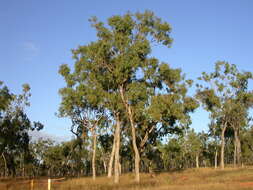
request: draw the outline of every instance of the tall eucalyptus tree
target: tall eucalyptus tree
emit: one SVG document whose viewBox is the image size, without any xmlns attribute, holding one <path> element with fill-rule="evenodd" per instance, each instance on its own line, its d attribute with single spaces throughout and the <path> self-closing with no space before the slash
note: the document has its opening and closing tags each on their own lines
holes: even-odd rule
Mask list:
<svg viewBox="0 0 253 190">
<path fill-rule="evenodd" d="M 196 101 L 192 98 L 187 96 L 187 89 L 191 82 L 190 80 L 186 81 L 183 76 L 180 69 L 173 69 L 166 64 L 151 56 L 152 46 L 159 44 L 170 47 L 172 40 L 170 36 L 171 26 L 166 22 L 164 22 L 149 11 L 134 14 L 130 13 L 121 16 L 117 15 L 109 18 L 107 24 L 99 21 L 94 17 L 90 20 L 97 33 L 97 40 L 86 45 L 80 46 L 73 51 L 75 62 L 74 70 L 72 74 L 66 64 L 62 66 L 60 72 L 64 77 L 70 89 L 77 88 L 81 91 L 87 91 L 87 97 L 99 99 L 98 103 L 112 117 L 115 122 L 114 145 L 114 149 L 115 161 L 118 162 L 118 157 L 120 137 L 120 130 L 123 123 L 126 123 L 125 127 L 129 126 L 129 128 L 135 160 L 135 180 L 139 183 L 140 159 L 140 149 L 143 149 L 152 132 L 156 132 L 156 135 L 163 134 L 174 131 L 179 128 L 178 123 L 189 124 L 190 120 L 189 115 L 197 106 Z M 116 163 L 115 168 L 115 182 L 118 183 L 118 164 Z M 71 96 L 82 99 L 83 95 L 80 93 L 75 93 Z M 72 106 L 70 102 L 66 102 L 66 106 Z M 137 143 L 139 135 L 140 143 Z M 124 122 L 127 117 L 128 123 Z"/>
<path fill-rule="evenodd" d="M 252 105 L 252 91 L 248 91 L 248 82 L 252 77 L 252 73 L 248 72 L 241 72 L 237 69 L 236 65 L 225 62 L 218 61 L 215 65 L 215 70 L 209 73 L 203 72 L 201 77 L 198 78 L 204 83 L 197 84 L 198 89 L 197 92 L 197 97 L 203 104 L 205 109 L 210 112 L 210 117 L 216 120 L 217 124 L 212 126 L 219 127 L 220 131 L 221 145 L 220 167 L 224 170 L 224 158 L 225 138 L 225 134 L 226 130 L 230 127 L 234 129 L 235 139 L 235 150 L 240 156 L 240 143 L 238 133 L 238 129 L 242 127 L 247 115 L 249 109 Z M 237 156 L 239 161 L 239 156 Z"/>
</svg>

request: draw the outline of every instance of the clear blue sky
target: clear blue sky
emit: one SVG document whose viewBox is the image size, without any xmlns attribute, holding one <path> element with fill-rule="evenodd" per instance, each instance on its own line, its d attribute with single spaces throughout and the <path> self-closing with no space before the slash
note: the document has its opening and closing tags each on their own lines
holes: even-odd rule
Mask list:
<svg viewBox="0 0 253 190">
<path fill-rule="evenodd" d="M 58 73 L 59 66 L 64 63 L 73 64 L 70 50 L 82 44 L 86 44 L 96 39 L 95 32 L 90 26 L 88 20 L 91 16 L 95 16 L 104 21 L 109 17 L 116 14 L 123 14 L 127 11 L 143 11 L 147 9 L 154 11 L 157 16 L 170 23 L 173 29 L 172 34 L 174 41 L 171 49 L 158 48 L 153 51 L 154 55 L 175 67 L 181 67 L 188 77 L 195 79 L 201 72 L 213 69 L 213 64 L 218 60 L 225 60 L 235 64 L 241 69 L 253 71 L 253 0 L 158 0 L 154 1 L 148 0 L 129 0 L 125 1 L 99 0 L 86 1 L 82 0 L 13 0 L 0 0 L 0 79 L 16 93 L 20 92 L 22 83 L 29 83 L 32 89 L 31 106 L 27 111 L 32 120 L 39 120 L 45 124 L 44 132 L 61 136 L 71 136 L 69 130 L 71 121 L 55 117 L 60 101 L 58 90 L 66 84 Z M 193 115 L 193 127 L 198 131 L 205 130 L 208 122 L 208 114 L 200 109 Z"/>
</svg>

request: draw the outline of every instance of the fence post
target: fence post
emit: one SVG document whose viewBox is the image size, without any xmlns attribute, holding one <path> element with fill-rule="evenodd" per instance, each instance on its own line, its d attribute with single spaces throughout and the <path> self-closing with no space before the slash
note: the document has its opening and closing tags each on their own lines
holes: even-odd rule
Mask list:
<svg viewBox="0 0 253 190">
<path fill-rule="evenodd" d="M 51 190 L 51 179 L 49 177 L 48 182 L 48 190 Z"/>
<path fill-rule="evenodd" d="M 32 178 L 30 186 L 31 184 L 30 188 L 31 186 L 31 190 L 33 190 L 34 182 Z"/>
</svg>

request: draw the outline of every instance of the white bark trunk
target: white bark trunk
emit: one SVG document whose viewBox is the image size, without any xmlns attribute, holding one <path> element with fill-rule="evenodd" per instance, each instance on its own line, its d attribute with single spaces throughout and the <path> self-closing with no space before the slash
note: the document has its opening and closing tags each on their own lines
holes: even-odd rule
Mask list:
<svg viewBox="0 0 253 190">
<path fill-rule="evenodd" d="M 140 179 L 140 174 L 139 170 L 140 162 L 140 156 L 139 151 L 137 147 L 136 140 L 136 132 L 134 120 L 132 111 L 130 106 L 125 98 L 124 94 L 124 90 L 122 86 L 121 85 L 120 90 L 121 98 L 126 108 L 129 120 L 130 120 L 131 129 L 132 141 L 132 145 L 134 150 L 135 156 L 135 169 L 134 167 L 135 175 L 135 181 L 139 183 Z"/>
<path fill-rule="evenodd" d="M 132 128 L 132 142 L 134 150 L 135 156 L 135 176 L 136 174 L 135 179 L 135 181 L 138 182 L 140 181 L 139 167 L 140 163 L 140 158 L 139 151 L 137 147 L 136 140 L 136 135 L 135 126 L 130 127 Z"/>
<path fill-rule="evenodd" d="M 4 172 L 4 177 L 7 177 L 8 173 L 7 164 L 6 159 L 3 152 L 2 155 L 4 162 L 4 169 L 5 167 Z"/>
<path fill-rule="evenodd" d="M 218 152 L 216 148 L 215 153 L 215 169 L 217 169 L 217 164 L 218 156 Z"/>
<path fill-rule="evenodd" d="M 103 160 L 104 172 L 107 173 L 107 165 L 105 160 Z"/>
<path fill-rule="evenodd" d="M 93 147 L 92 162 L 92 172 L 93 180 L 97 179 L 96 178 L 96 136 L 95 129 L 92 129 L 93 141 Z"/>
<path fill-rule="evenodd" d="M 199 155 L 197 153 L 196 158 L 196 168 L 199 168 Z"/>
<path fill-rule="evenodd" d="M 234 149 L 233 162 L 234 167 L 236 167 L 237 161 L 237 146 L 236 139 L 234 139 Z M 234 138 L 235 138 L 235 137 L 234 136 Z"/>
<path fill-rule="evenodd" d="M 108 168 L 108 178 L 111 178 L 112 174 L 113 164 L 115 154 L 115 150 L 116 138 L 116 133 L 115 135 L 116 131 L 116 129 L 114 133 L 114 138 L 112 150 L 110 157 Z"/>
<path fill-rule="evenodd" d="M 224 156 L 225 142 L 225 136 L 226 126 L 227 128 L 226 124 L 226 122 L 222 129 L 221 138 L 221 142 L 222 140 L 221 145 L 221 152 L 220 165 L 221 169 L 224 169 Z"/>
<path fill-rule="evenodd" d="M 236 151 L 236 160 L 239 167 L 241 167 L 241 144 L 239 136 L 239 131 L 240 130 L 236 129 L 235 137 Z"/>
<path fill-rule="evenodd" d="M 115 155 L 114 170 L 114 183 L 119 183 L 119 157 L 120 141 L 120 127 L 121 123 L 120 125 L 119 115 L 117 115 L 116 123 L 115 136 L 116 137 L 115 140 L 116 141 L 115 146 Z"/>
</svg>

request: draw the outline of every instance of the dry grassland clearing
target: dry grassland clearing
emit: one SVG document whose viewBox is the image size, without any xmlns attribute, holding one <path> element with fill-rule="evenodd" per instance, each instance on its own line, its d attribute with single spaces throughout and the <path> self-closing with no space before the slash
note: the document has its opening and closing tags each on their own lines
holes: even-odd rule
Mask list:
<svg viewBox="0 0 253 190">
<path fill-rule="evenodd" d="M 116 186 L 113 182 L 113 178 L 109 179 L 106 177 L 98 177 L 95 182 L 89 177 L 67 179 L 63 181 L 52 181 L 51 190 L 242 190 L 253 189 L 253 168 L 248 168 L 238 169 L 228 168 L 224 170 L 205 168 L 198 169 L 190 169 L 180 172 L 176 172 L 153 174 L 141 174 L 141 181 L 138 185 L 134 181 L 134 174 L 126 174 L 122 175 L 120 179 L 120 183 Z M 1 180 L 0 185 L 0 190 L 31 190 L 31 185 L 29 180 Z M 33 190 L 47 190 L 48 186 L 46 179 L 35 179 L 33 186 Z"/>
</svg>

